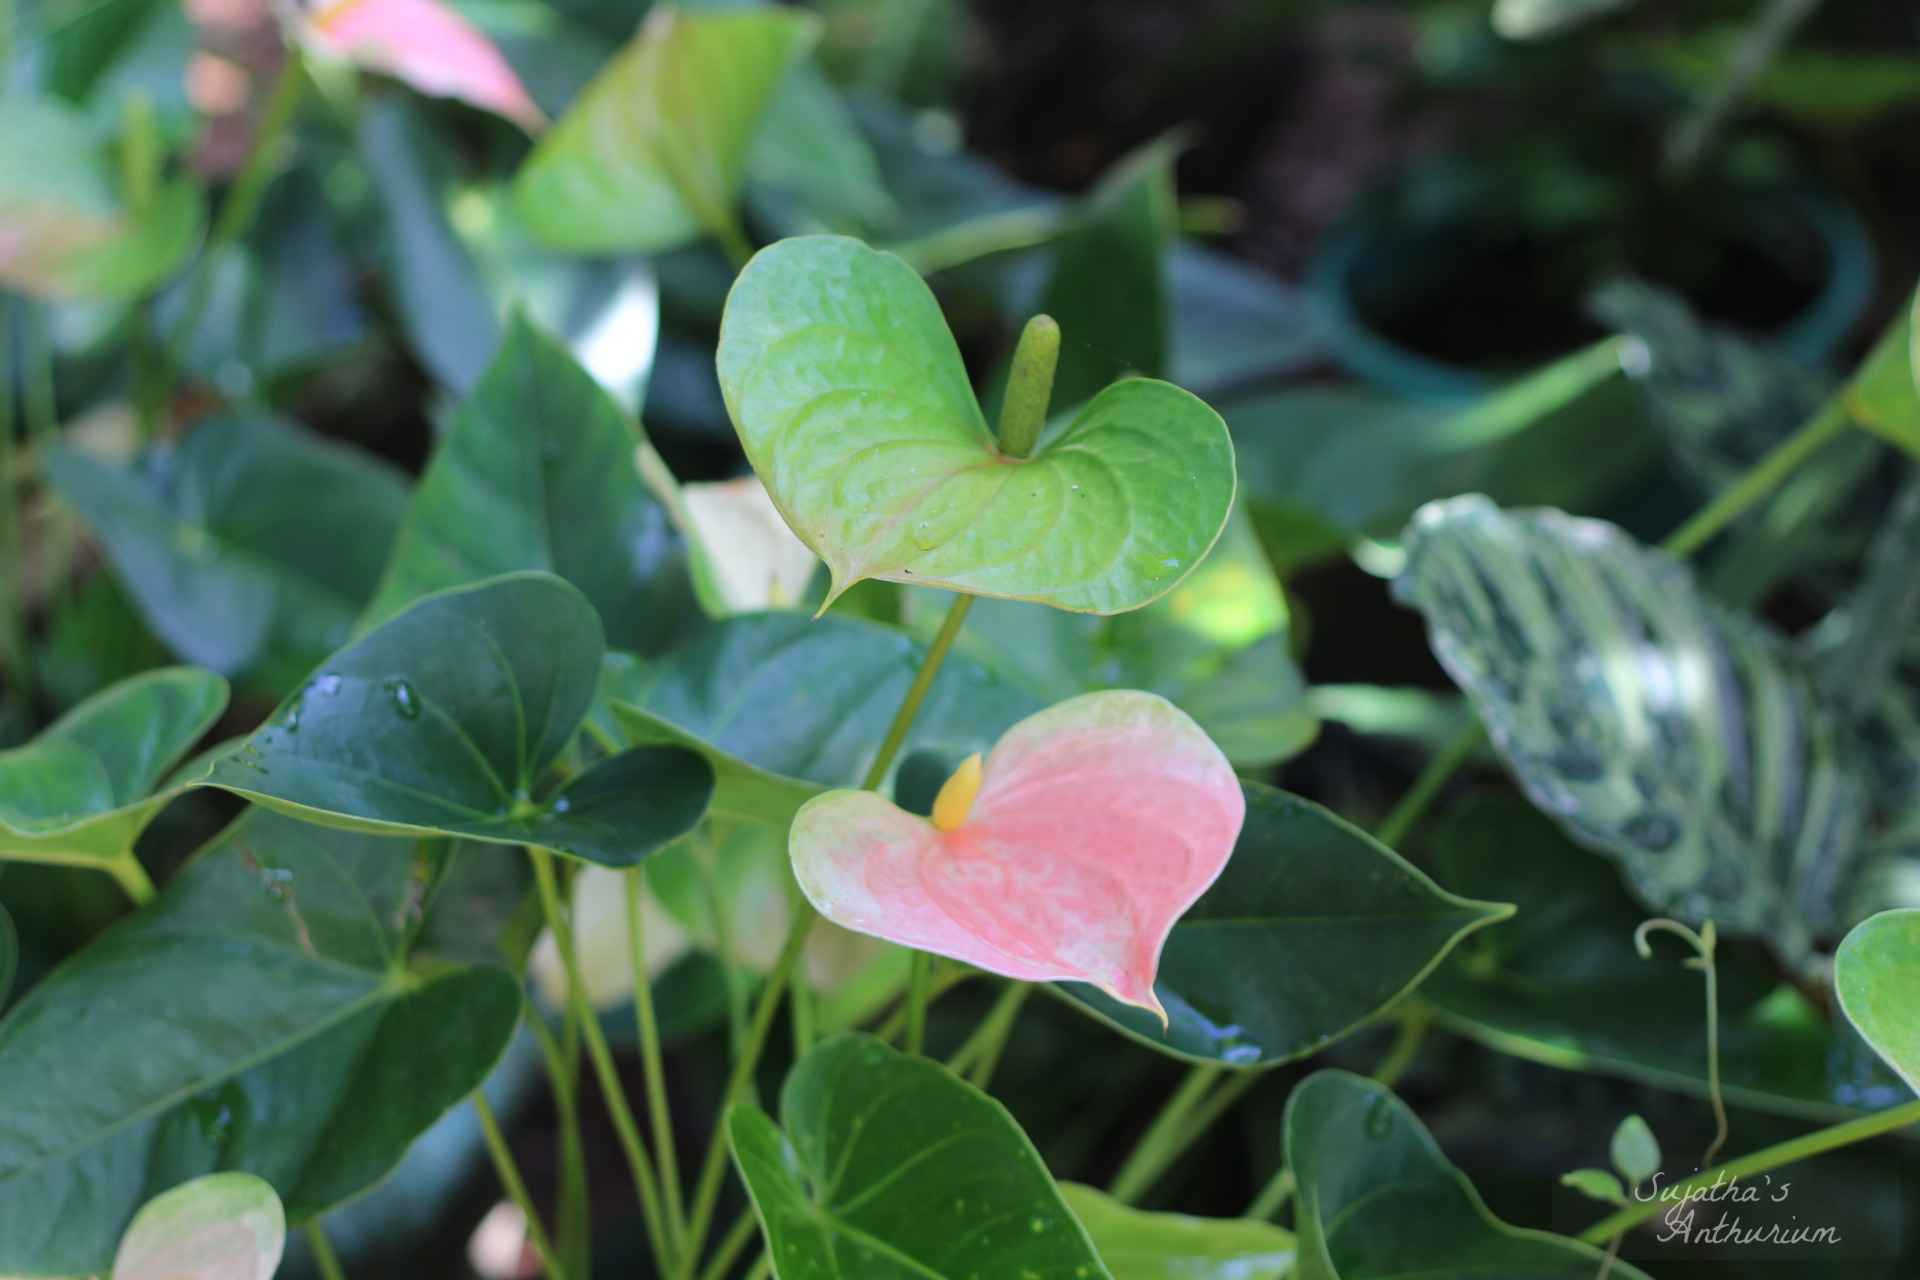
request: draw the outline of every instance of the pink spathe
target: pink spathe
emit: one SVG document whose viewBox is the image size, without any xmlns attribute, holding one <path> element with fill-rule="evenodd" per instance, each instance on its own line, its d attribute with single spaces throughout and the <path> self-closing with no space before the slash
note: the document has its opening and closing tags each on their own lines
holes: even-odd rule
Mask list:
<svg viewBox="0 0 1920 1280">
<path fill-rule="evenodd" d="M 847 928 L 946 956 L 1019 980 L 1082 980 L 1166 1020 L 1153 988 L 1160 954 L 1171 928 L 1224 869 L 1244 821 L 1245 799 L 1228 760 L 1193 720 L 1162 697 L 1130 690 L 1083 694 L 1014 725 L 987 757 L 980 789 L 963 821 L 947 832 L 870 791 L 835 791 L 811 800 L 795 815 L 789 849 L 800 886 L 823 916 Z"/>
<path fill-rule="evenodd" d="M 456 98 L 511 119 L 534 133 L 545 127 L 547 121 L 497 47 L 457 11 L 437 0 L 338 0 L 315 13 L 306 23 L 307 40 L 321 50 L 365 68 L 391 75 L 428 95 Z"/>
</svg>

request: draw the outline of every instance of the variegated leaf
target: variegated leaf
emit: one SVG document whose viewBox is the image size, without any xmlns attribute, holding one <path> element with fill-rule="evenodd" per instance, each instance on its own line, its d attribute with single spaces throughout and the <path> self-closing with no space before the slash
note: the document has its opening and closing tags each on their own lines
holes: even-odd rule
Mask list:
<svg viewBox="0 0 1920 1280">
<path fill-rule="evenodd" d="M 1633 890 L 1650 908 L 1695 921 L 1713 919 L 1723 931 L 1767 935 L 1786 957 L 1802 956 L 1815 938 L 1842 923 L 1843 898 L 1862 855 L 1867 796 L 1842 727 L 1825 712 L 1812 675 L 1775 631 L 1705 599 L 1687 568 L 1667 554 L 1641 546 L 1615 526 L 1546 509 L 1505 512 L 1481 496 L 1431 503 L 1416 515 L 1405 536 L 1408 559 L 1395 595 L 1425 614 L 1434 652 L 1465 691 L 1529 797 L 1579 841 L 1619 861 Z"/>
</svg>

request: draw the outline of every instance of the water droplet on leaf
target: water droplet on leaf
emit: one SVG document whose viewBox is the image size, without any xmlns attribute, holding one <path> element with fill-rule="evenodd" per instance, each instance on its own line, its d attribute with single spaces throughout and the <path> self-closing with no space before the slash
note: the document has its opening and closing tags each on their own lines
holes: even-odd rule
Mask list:
<svg viewBox="0 0 1920 1280">
<path fill-rule="evenodd" d="M 384 682 L 384 686 L 395 709 L 403 718 L 410 720 L 417 719 L 420 713 L 419 700 L 411 685 L 404 678 L 392 677 Z"/>
</svg>

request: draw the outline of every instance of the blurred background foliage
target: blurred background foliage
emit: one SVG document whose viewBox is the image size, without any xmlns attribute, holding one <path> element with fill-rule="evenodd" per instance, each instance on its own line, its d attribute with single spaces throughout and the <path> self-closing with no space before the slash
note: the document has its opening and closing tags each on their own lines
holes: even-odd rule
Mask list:
<svg viewBox="0 0 1920 1280">
<path fill-rule="evenodd" d="M 1163 0 L 1041 5 L 1004 0 L 819 0 L 823 39 L 788 75 L 746 158 L 743 224 L 753 243 L 828 229 L 894 248 L 930 276 L 990 404 L 1021 321 L 1042 308 L 1063 322 L 1062 406 L 1131 371 L 1170 377 L 1220 409 L 1239 448 L 1241 507 L 1216 557 L 1162 606 L 1105 621 L 983 602 L 961 652 L 1020 696 L 1043 702 L 1102 685 L 1157 688 L 1189 707 L 1244 771 L 1316 798 L 1362 826 L 1382 813 L 1465 715 L 1414 614 L 1389 600 L 1402 523 L 1425 500 L 1466 491 L 1604 516 L 1651 543 L 1804 421 L 1910 298 L 1920 267 L 1920 11 L 1901 3 L 1602 0 Z M 684 486 L 737 480 L 744 466 L 713 375 L 713 343 L 732 268 L 714 243 L 585 259 L 544 248 L 510 193 L 529 140 L 511 123 L 319 62 L 261 189 L 258 220 L 190 276 L 206 192 L 233 194 L 286 52 L 271 12 L 254 0 L 10 0 L 3 63 L 10 95 L 50 114 L 0 135 L 0 193 L 52 145 L 101 216 L 137 215 L 138 252 L 100 267 L 87 301 L 52 300 L 0 252 L 0 329 L 13 455 L 0 746 L 16 744 L 115 680 L 177 660 L 209 665 L 237 683 L 218 737 L 245 730 L 343 640 L 381 587 L 418 476 L 519 309 L 558 338 L 644 427 L 652 449 Z M 1557 1174 L 1596 1159 L 1620 1114 L 1641 1111 L 1676 1150 L 1704 1142 L 1692 991 L 1624 953 L 1638 910 L 1603 863 L 1578 851 L 1485 768 L 1446 822 L 1403 850 L 1460 894 L 1543 905 L 1449 961 L 1427 994 L 1443 1027 L 1399 1086 L 1506 1220 L 1566 1230 L 1586 1220 Z M 1803 633 L 1848 596 L 1914 462 L 1865 434 L 1834 438 L 1701 558 L 1708 590 Z M 1040 1000 L 1030 1004 L 995 1086 L 1056 1170 L 1110 1171 L 1179 1067 Z M 1741 1147 L 1881 1099 L 1870 1054 L 1783 990 L 1771 956 L 1729 954 L 1730 1075 Z M 475 1228 L 498 1197 L 462 1111 L 433 1131 L 381 1193 L 329 1218 L 356 1275 L 470 1275 Z M 632 0 L 456 0 L 555 119 L 634 32 L 647 7 Z M 1920 1154 L 1886 1143 L 1822 1162 L 1796 1209 L 1857 1241 L 1846 1275 L 1908 1277 L 1920 1269 Z M 656 976 L 684 1131 L 701 1140 L 724 1064 L 729 1002 L 698 887 L 663 872 L 655 893 L 693 942 Z M 1235 1212 L 1275 1161 L 1291 1066 L 1274 1072 L 1160 1185 L 1153 1202 L 1200 1212 Z M 9 866 L 0 895 L 21 936 L 17 995 L 124 911 L 112 881 L 80 871 Z M 677 535 L 655 510 L 648 609 L 612 638 L 640 662 L 681 660 L 700 627 Z M 450 904 L 513 936 L 518 864 L 466 859 L 424 928 L 433 947 L 484 951 Z M 554 1113 L 523 1043 L 496 1079 L 534 1182 L 550 1186 L 561 1157 Z M 603 1273 L 645 1274 L 615 1149 L 586 1098 Z M 230 816 L 232 802 L 199 790 L 168 807 L 139 846 L 163 874 Z M 747 910 L 781 915 L 780 854 L 744 835 L 723 853 Z M 834 610 L 925 635 L 939 616 L 916 592 L 870 583 Z M 182 382 L 156 401 L 135 351 L 186 318 Z M 1662 1277 L 1805 1274 L 1767 1256 L 1646 1261 Z M 988 998 L 963 989 L 934 1010 L 933 1041 L 957 1040 Z M 1321 1060 L 1365 1070 L 1386 1044 L 1385 1030 L 1340 1043 Z M 1578 884 L 1586 918 L 1551 928 L 1551 904 Z"/>
</svg>

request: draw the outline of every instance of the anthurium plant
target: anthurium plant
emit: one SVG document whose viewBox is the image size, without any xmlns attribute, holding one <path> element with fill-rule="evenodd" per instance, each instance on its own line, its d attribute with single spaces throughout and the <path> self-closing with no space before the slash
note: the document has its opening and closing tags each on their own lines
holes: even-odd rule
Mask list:
<svg viewBox="0 0 1920 1280">
<path fill-rule="evenodd" d="M 0 140 L 0 848 L 0 1277 L 268 1280 L 272 1275 L 835 1280 L 1567 1280 L 1713 1274 L 1917 1275 L 1920 1097 L 1920 345 L 1911 280 L 1884 331 L 1829 381 L 1714 326 L 1645 284 L 1608 292 L 1615 331 L 1468 404 L 1405 403 L 1354 387 L 1280 384 L 1317 358 L 1313 315 L 1270 275 L 1196 240 L 1222 206 L 1178 195 L 1179 134 L 1132 150 L 1082 198 L 1047 196 L 951 145 L 909 84 L 946 48 L 936 4 L 651 4 L 341 0 L 252 15 L 266 64 L 234 62 L 231 15 L 125 0 L 94 17 L 51 2 L 9 16 Z M 1499 5 L 1494 28 L 1535 40 L 1627 5 Z M 208 140 L 223 111 L 247 139 L 222 170 Z"/>
</svg>

